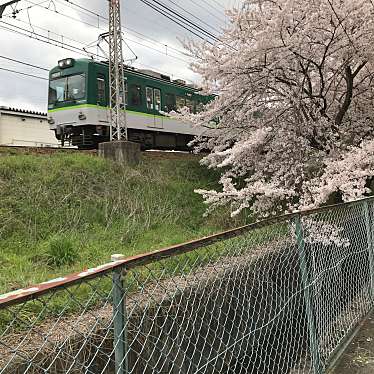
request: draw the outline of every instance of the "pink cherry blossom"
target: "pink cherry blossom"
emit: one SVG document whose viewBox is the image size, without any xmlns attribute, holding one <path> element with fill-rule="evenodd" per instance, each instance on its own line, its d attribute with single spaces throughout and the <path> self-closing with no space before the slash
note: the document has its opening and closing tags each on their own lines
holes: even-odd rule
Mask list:
<svg viewBox="0 0 374 374">
<path fill-rule="evenodd" d="M 208 149 L 212 151 L 202 161 L 207 167 L 221 169 L 221 190 L 199 190 L 211 210 L 220 205 L 230 204 L 233 216 L 245 208 L 250 208 L 256 214 L 262 216 L 318 206 L 325 203 L 333 192 L 341 193 L 344 200 L 356 199 L 368 193 L 367 183 L 374 175 L 374 55 L 374 6 L 370 0 L 246 0 L 243 7 L 229 12 L 231 23 L 216 45 L 190 43 L 189 48 L 198 58 L 192 68 L 202 76 L 204 92 L 213 92 L 219 94 L 201 113 L 193 114 L 183 111 L 177 116 L 198 126 L 205 126 L 208 130 L 195 143 L 197 149 Z M 212 121 L 219 119 L 218 128 Z"/>
</svg>

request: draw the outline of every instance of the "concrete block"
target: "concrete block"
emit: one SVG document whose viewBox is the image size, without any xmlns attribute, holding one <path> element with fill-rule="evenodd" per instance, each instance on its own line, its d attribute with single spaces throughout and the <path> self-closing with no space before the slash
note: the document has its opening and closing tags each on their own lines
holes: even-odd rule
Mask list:
<svg viewBox="0 0 374 374">
<path fill-rule="evenodd" d="M 114 141 L 112 142 L 105 142 L 99 144 L 99 156 L 115 161 L 122 164 L 132 166 L 136 166 L 140 161 L 141 149 L 140 144 L 132 142 L 126 141 Z"/>
</svg>

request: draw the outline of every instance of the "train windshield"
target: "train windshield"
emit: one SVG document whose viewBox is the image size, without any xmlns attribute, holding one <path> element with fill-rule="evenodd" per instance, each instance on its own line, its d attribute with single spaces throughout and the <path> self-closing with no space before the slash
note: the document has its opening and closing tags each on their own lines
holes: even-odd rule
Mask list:
<svg viewBox="0 0 374 374">
<path fill-rule="evenodd" d="M 86 79 L 85 74 L 79 74 L 50 80 L 49 87 L 49 104 L 50 106 L 54 105 L 58 103 L 69 102 L 74 102 L 77 100 L 85 98 L 86 94 Z"/>
</svg>

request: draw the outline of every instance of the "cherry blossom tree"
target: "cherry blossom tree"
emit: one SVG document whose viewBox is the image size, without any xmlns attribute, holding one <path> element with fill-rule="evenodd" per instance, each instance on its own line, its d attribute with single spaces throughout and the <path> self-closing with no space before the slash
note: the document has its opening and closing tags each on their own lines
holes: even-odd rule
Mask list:
<svg viewBox="0 0 374 374">
<path fill-rule="evenodd" d="M 207 130 L 212 137 L 198 139 L 198 149 L 209 149 L 210 153 L 202 161 L 207 167 L 222 169 L 220 191 L 199 190 L 211 208 L 230 203 L 234 215 L 247 208 L 262 216 L 318 206 L 325 203 L 333 193 L 341 195 L 344 201 L 369 193 L 368 182 L 374 174 L 374 46 L 374 1 L 368 0 L 246 0 L 242 8 L 230 11 L 231 24 L 214 46 L 207 44 L 191 44 L 190 48 L 199 60 L 192 68 L 203 76 L 204 92 L 215 92 L 219 95 L 200 113 L 194 115 L 183 112 L 180 116 L 196 125 L 211 128 L 216 121 L 218 125 L 214 131 Z"/>
</svg>

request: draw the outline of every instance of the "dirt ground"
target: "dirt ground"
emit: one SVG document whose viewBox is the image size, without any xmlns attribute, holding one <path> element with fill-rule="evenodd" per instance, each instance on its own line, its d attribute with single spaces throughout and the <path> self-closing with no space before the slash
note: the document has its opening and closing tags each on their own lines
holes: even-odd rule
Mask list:
<svg viewBox="0 0 374 374">
<path fill-rule="evenodd" d="M 331 374 L 374 374 L 374 312 L 364 323 L 359 331 L 341 358 L 334 370 L 328 373 Z"/>
</svg>

